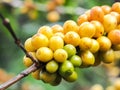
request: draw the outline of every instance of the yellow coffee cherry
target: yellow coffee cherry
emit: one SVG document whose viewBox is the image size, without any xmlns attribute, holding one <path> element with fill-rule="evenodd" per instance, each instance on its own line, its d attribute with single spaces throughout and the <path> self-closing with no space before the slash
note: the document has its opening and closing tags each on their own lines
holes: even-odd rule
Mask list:
<svg viewBox="0 0 120 90">
<path fill-rule="evenodd" d="M 92 39 L 88 37 L 84 37 L 80 39 L 80 43 L 79 46 L 81 50 L 89 50 L 91 48 L 92 44 Z"/>
<path fill-rule="evenodd" d="M 97 38 L 97 40 L 100 46 L 100 49 L 98 50 L 102 51 L 106 51 L 110 49 L 112 44 L 111 43 L 111 42 L 109 38 L 105 36 L 99 36 L 101 37 Z"/>
<path fill-rule="evenodd" d="M 64 34 L 61 32 L 57 32 L 52 36 L 60 36 L 63 40 L 64 38 Z"/>
<path fill-rule="evenodd" d="M 94 25 L 92 23 L 88 22 L 86 22 L 82 23 L 79 27 L 79 29 L 78 33 L 80 36 L 81 37 L 90 37 L 90 38 L 94 36 L 96 31 L 96 29 Z"/>
<path fill-rule="evenodd" d="M 104 16 L 103 23 L 104 29 L 106 33 L 107 31 L 107 33 L 116 28 L 117 26 L 117 21 L 116 17 L 110 14 L 108 14 Z"/>
<path fill-rule="evenodd" d="M 60 14 L 56 11 L 52 11 L 48 12 L 47 16 L 47 20 L 51 22 L 58 22 L 56 21 L 60 20 Z"/>
<path fill-rule="evenodd" d="M 84 51 L 80 54 L 80 56 L 82 60 L 82 65 L 86 66 L 90 66 L 94 64 L 95 60 L 95 58 L 93 54 L 88 50 Z"/>
<path fill-rule="evenodd" d="M 31 42 L 33 46 L 37 49 L 41 47 L 45 47 L 49 45 L 48 44 L 49 42 L 47 37 L 43 34 L 39 33 L 40 34 L 35 34 L 32 38 Z"/>
<path fill-rule="evenodd" d="M 53 52 L 50 48 L 46 47 L 43 47 L 39 48 L 36 52 L 36 56 L 38 60 L 42 62 L 46 62 L 50 61 L 53 57 Z"/>
<path fill-rule="evenodd" d="M 98 21 L 91 21 L 91 22 L 95 27 L 96 28 L 95 33 L 93 37 L 96 38 L 97 38 L 103 35 L 104 33 L 104 28 L 102 24 Z"/>
<path fill-rule="evenodd" d="M 33 61 L 28 57 L 26 57 L 26 54 L 23 58 L 23 62 L 26 67 L 28 67 L 32 65 L 33 63 Z M 30 52 L 29 54 L 34 58 L 36 59 L 36 57 L 35 52 Z"/>
<path fill-rule="evenodd" d="M 54 51 L 60 48 L 63 48 L 64 44 L 64 43 L 63 39 L 59 36 L 54 36 L 50 38 L 49 43 L 49 48 L 53 50 Z"/>
<path fill-rule="evenodd" d="M 53 32 L 54 33 L 55 33 L 59 32 L 64 33 L 63 27 L 61 25 L 57 24 L 56 24 L 51 27 Z"/>
<path fill-rule="evenodd" d="M 38 33 L 42 33 L 43 34 L 49 39 L 53 36 L 53 33 L 51 27 L 47 26 L 43 26 L 39 28 Z"/>
<path fill-rule="evenodd" d="M 104 63 L 111 63 L 115 61 L 115 55 L 113 50 L 111 49 L 107 50 L 106 52 L 102 52 L 101 54 L 102 60 Z"/>
<path fill-rule="evenodd" d="M 102 22 L 103 22 L 104 12 L 100 6 L 95 6 L 91 8 L 89 19 L 90 21 L 95 20 Z"/>
<path fill-rule="evenodd" d="M 120 14 L 116 12 L 110 12 L 111 15 L 115 16 L 117 20 L 117 24 L 119 24 L 120 22 Z"/>
<path fill-rule="evenodd" d="M 84 22 L 87 22 L 88 20 L 88 16 L 85 14 L 83 14 L 79 16 L 77 20 L 77 24 L 80 25 Z"/>
<path fill-rule="evenodd" d="M 66 44 L 71 44 L 75 46 L 78 46 L 80 42 L 80 37 L 77 32 L 71 31 L 70 31 L 66 33 L 64 37 L 64 40 Z"/>
<path fill-rule="evenodd" d="M 25 49 L 29 52 L 35 51 L 36 50 L 34 46 L 33 46 L 31 42 L 32 38 L 28 38 L 25 42 L 24 45 Z"/>
<path fill-rule="evenodd" d="M 100 46 L 97 40 L 93 39 L 92 40 L 92 44 L 89 50 L 93 53 L 94 53 L 98 52 L 99 48 L 100 48 Z"/>
<path fill-rule="evenodd" d="M 112 6 L 112 11 L 114 11 L 120 13 L 120 2 L 115 2 Z"/>
<path fill-rule="evenodd" d="M 56 61 L 61 63 L 67 60 L 68 56 L 67 52 L 63 49 L 57 49 L 54 53 L 54 58 Z"/>
<path fill-rule="evenodd" d="M 72 20 L 68 20 L 64 23 L 63 27 L 64 31 L 65 34 L 70 31 L 78 32 L 78 26 L 76 22 Z"/>
<path fill-rule="evenodd" d="M 39 69 L 31 73 L 32 77 L 36 79 L 36 80 L 40 80 L 40 73 L 41 69 Z"/>
</svg>

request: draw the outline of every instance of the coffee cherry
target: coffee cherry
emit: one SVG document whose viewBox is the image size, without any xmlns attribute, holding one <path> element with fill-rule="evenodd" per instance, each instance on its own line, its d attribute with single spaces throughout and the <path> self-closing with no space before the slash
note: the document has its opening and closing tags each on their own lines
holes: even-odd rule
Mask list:
<svg viewBox="0 0 120 90">
<path fill-rule="evenodd" d="M 77 72 L 75 71 L 73 71 L 73 73 L 67 77 L 64 78 L 65 80 L 69 82 L 73 82 L 77 80 L 78 78 Z"/>
<path fill-rule="evenodd" d="M 120 13 L 120 2 L 117 2 L 113 4 L 112 7 L 112 11 L 114 11 Z"/>
<path fill-rule="evenodd" d="M 29 52 L 32 52 L 36 50 L 34 46 L 33 46 L 31 42 L 32 38 L 28 38 L 25 42 L 24 45 L 25 49 Z"/>
<path fill-rule="evenodd" d="M 54 59 L 58 62 L 62 63 L 67 60 L 68 56 L 67 52 L 63 49 L 57 49 L 54 53 Z"/>
<path fill-rule="evenodd" d="M 117 20 L 116 17 L 110 14 L 108 14 L 104 16 L 103 23 L 104 29 L 106 33 L 107 31 L 107 33 L 116 28 L 117 24 Z"/>
<path fill-rule="evenodd" d="M 41 48 L 39 47 L 44 47 L 48 46 L 48 44 L 49 42 L 47 37 L 43 34 L 39 33 L 40 34 L 35 34 L 32 38 L 31 42 L 33 46 L 37 49 Z"/>
<path fill-rule="evenodd" d="M 95 60 L 95 58 L 93 54 L 88 50 L 84 51 L 80 54 L 80 56 L 82 60 L 82 65 L 86 66 L 90 66 L 94 64 Z"/>
<path fill-rule="evenodd" d="M 49 73 L 45 71 L 41 71 L 40 74 L 40 78 L 43 82 L 47 83 L 51 83 L 52 82 L 56 79 L 57 75 L 57 73 Z"/>
<path fill-rule="evenodd" d="M 48 21 L 53 22 L 58 22 L 56 21 L 60 20 L 60 16 L 58 12 L 56 11 L 50 11 L 49 13 L 48 11 L 47 17 L 46 17 Z"/>
<path fill-rule="evenodd" d="M 52 29 L 48 26 L 43 26 L 39 28 L 38 33 L 44 34 L 49 40 L 53 35 Z"/>
<path fill-rule="evenodd" d="M 72 20 L 68 20 L 64 23 L 63 27 L 64 31 L 65 34 L 70 31 L 78 32 L 78 26 L 76 22 Z"/>
<path fill-rule="evenodd" d="M 113 30 L 108 33 L 108 37 L 111 41 L 113 45 L 115 45 L 120 44 L 120 30 L 114 29 L 116 30 Z"/>
<path fill-rule="evenodd" d="M 57 71 L 58 69 L 58 63 L 54 60 L 50 61 L 46 64 L 46 71 L 50 72 L 48 73 L 53 73 Z"/>
<path fill-rule="evenodd" d="M 71 44 L 66 44 L 63 48 L 67 53 L 68 54 L 68 58 L 69 58 L 74 55 L 76 54 L 76 48 Z"/>
<path fill-rule="evenodd" d="M 36 80 L 40 80 L 40 73 L 41 69 L 39 69 L 31 73 L 32 77 L 36 79 Z"/>
<path fill-rule="evenodd" d="M 61 25 L 57 24 L 56 24 L 51 27 L 54 34 L 55 33 L 60 32 L 64 33 L 63 27 Z"/>
<path fill-rule="evenodd" d="M 101 55 L 103 57 L 102 61 L 105 63 L 110 63 L 114 62 L 115 58 L 115 55 L 113 50 L 111 49 L 109 50 L 105 51 L 107 52 L 102 52 Z"/>
<path fill-rule="evenodd" d="M 93 37 L 96 38 L 97 38 L 103 35 L 104 33 L 104 28 L 102 24 L 98 21 L 91 21 L 91 22 L 95 27 L 96 28 L 95 33 Z"/>
<path fill-rule="evenodd" d="M 102 7 L 101 5 L 102 11 L 103 9 L 104 14 L 109 14 L 111 11 L 111 7 L 107 5 L 103 5 Z"/>
<path fill-rule="evenodd" d="M 32 65 L 33 63 L 33 61 L 28 57 L 26 57 L 26 54 L 23 58 L 23 62 L 26 67 L 28 67 Z M 31 55 L 35 60 L 36 58 L 35 52 L 29 52 L 30 56 Z"/>
<path fill-rule="evenodd" d="M 82 61 L 80 57 L 80 56 L 77 55 L 73 55 L 69 60 L 75 67 L 79 67 L 82 63 Z"/>
<path fill-rule="evenodd" d="M 39 48 L 36 52 L 36 56 L 38 60 L 42 62 L 46 62 L 50 61 L 53 57 L 53 52 L 50 48 L 46 47 L 43 47 Z"/>
<path fill-rule="evenodd" d="M 49 83 L 53 86 L 55 86 L 59 85 L 62 80 L 62 75 L 61 77 L 58 73 L 57 76 L 55 80 Z"/>
<path fill-rule="evenodd" d="M 93 39 L 92 40 L 92 44 L 89 50 L 93 53 L 94 53 L 98 52 L 99 48 L 100 48 L 100 46 L 97 40 Z"/>
<path fill-rule="evenodd" d="M 90 20 L 97 20 L 101 22 L 103 22 L 104 14 L 104 13 L 101 7 L 97 6 L 96 6 L 92 8 L 90 12 Z"/>
<path fill-rule="evenodd" d="M 110 40 L 110 39 L 105 36 L 102 36 L 97 39 L 97 40 L 100 46 L 100 49 L 98 50 L 102 51 L 106 51 L 110 49 L 112 44 Z"/>
<path fill-rule="evenodd" d="M 77 20 L 77 24 L 80 25 L 84 22 L 87 22 L 88 20 L 88 16 L 85 14 L 81 15 L 80 15 Z"/>
<path fill-rule="evenodd" d="M 66 33 L 64 37 L 64 40 L 66 44 L 71 44 L 75 46 L 78 46 L 80 42 L 80 37 L 77 32 L 71 31 L 70 31 Z"/>
<path fill-rule="evenodd" d="M 74 66 L 73 65 L 70 61 L 67 60 L 62 63 L 61 64 L 59 68 L 59 73 L 61 76 L 66 77 L 72 74 L 74 70 Z"/>
<path fill-rule="evenodd" d="M 63 48 L 64 44 L 64 43 L 63 39 L 59 36 L 54 36 L 50 38 L 49 43 L 49 48 L 53 50 L 54 51 L 58 49 Z"/>
<path fill-rule="evenodd" d="M 85 37 L 81 38 L 79 46 L 80 48 L 80 50 L 89 50 L 91 48 L 92 44 L 92 39 L 88 37 Z"/>
<path fill-rule="evenodd" d="M 90 38 L 94 36 L 95 35 L 95 31 L 96 29 L 94 25 L 92 23 L 88 22 L 86 22 L 82 23 L 79 27 L 78 33 L 80 36 L 81 37 L 90 37 Z"/>
</svg>

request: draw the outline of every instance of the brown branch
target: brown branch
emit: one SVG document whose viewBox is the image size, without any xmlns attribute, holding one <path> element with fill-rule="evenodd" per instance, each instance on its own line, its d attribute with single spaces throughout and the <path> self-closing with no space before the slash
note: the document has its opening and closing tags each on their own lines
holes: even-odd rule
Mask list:
<svg viewBox="0 0 120 90">
<path fill-rule="evenodd" d="M 21 42 L 20 39 L 17 38 L 16 34 L 15 34 L 13 29 L 12 28 L 8 19 L 3 17 L 3 15 L 1 13 L 0 16 L 1 20 L 2 18 L 3 24 L 7 29 L 9 31 L 15 42 L 23 51 L 26 55 L 27 57 L 31 58 L 32 61 L 38 64 L 39 63 L 36 59 L 35 61 L 35 57 L 34 59 L 25 49 L 24 46 Z"/>
<path fill-rule="evenodd" d="M 38 67 L 36 67 L 35 62 L 34 64 L 25 70 L 23 71 L 15 77 L 0 85 L 0 90 L 4 90 L 10 86 L 14 84 L 23 78 L 27 76 L 32 72 L 38 69 Z"/>
<path fill-rule="evenodd" d="M 10 86 L 17 82 L 28 75 L 32 72 L 36 70 L 40 67 L 42 67 L 42 63 L 41 65 L 38 60 L 35 59 L 32 55 L 27 52 L 20 40 L 19 40 L 14 32 L 14 30 L 12 28 L 8 19 L 4 18 L 2 14 L 0 14 L 0 18 L 2 19 L 3 24 L 8 30 L 13 38 L 15 42 L 22 50 L 26 55 L 28 57 L 34 62 L 34 64 L 25 70 L 23 71 L 15 77 L 4 83 L 0 85 L 0 90 L 4 90 Z"/>
</svg>

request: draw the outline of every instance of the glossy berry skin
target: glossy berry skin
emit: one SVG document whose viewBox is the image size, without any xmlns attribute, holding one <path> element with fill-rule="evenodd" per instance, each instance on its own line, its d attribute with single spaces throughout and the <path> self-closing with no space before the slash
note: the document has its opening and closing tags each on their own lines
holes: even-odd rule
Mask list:
<svg viewBox="0 0 120 90">
<path fill-rule="evenodd" d="M 64 23 L 63 27 L 64 31 L 64 35 L 65 34 L 70 31 L 78 32 L 78 26 L 76 22 L 72 20 L 68 20 Z"/>
<path fill-rule="evenodd" d="M 57 49 L 54 53 L 54 57 L 55 61 L 60 62 L 58 63 L 62 63 L 67 60 L 68 56 L 67 52 L 63 49 Z"/>
<path fill-rule="evenodd" d="M 96 29 L 94 25 L 92 23 L 88 22 L 83 22 L 85 23 L 82 23 L 79 27 L 78 33 L 80 37 L 90 37 L 90 38 L 94 36 L 95 35 L 95 31 Z"/>
<path fill-rule="evenodd" d="M 39 47 L 44 47 L 48 46 L 49 41 L 47 37 L 43 34 L 39 33 L 38 33 L 36 34 L 32 37 L 32 38 L 31 42 L 34 48 L 35 47 L 37 49 L 41 48 Z"/>
<path fill-rule="evenodd" d="M 88 50 L 84 51 L 80 54 L 80 56 L 82 60 L 82 65 L 87 66 L 92 66 L 94 64 L 95 60 L 95 58 L 93 54 Z"/>
<path fill-rule="evenodd" d="M 59 36 L 54 36 L 50 38 L 49 42 L 49 46 L 48 46 L 51 50 L 55 51 L 55 50 L 63 48 L 64 44 L 64 43 L 63 39 Z"/>
<path fill-rule="evenodd" d="M 25 42 L 24 45 L 25 49 L 29 52 L 32 52 L 36 50 L 34 46 L 33 46 L 31 42 L 32 38 L 28 38 Z"/>
<path fill-rule="evenodd" d="M 49 73 L 53 73 L 57 71 L 58 69 L 58 65 L 59 67 L 58 63 L 54 60 L 50 61 L 46 64 L 46 69 Z"/>
<path fill-rule="evenodd" d="M 43 47 L 39 48 L 36 52 L 36 56 L 38 60 L 42 62 L 46 62 L 50 61 L 53 57 L 53 52 L 50 48 L 46 47 Z"/>
<path fill-rule="evenodd" d="M 53 33 L 51 27 L 47 26 L 43 26 L 38 29 L 38 33 L 44 34 L 49 40 L 53 35 Z"/>
<path fill-rule="evenodd" d="M 120 30 L 118 29 L 114 29 L 116 30 L 113 30 L 108 33 L 108 37 L 111 41 L 113 45 L 117 45 L 120 44 Z"/>
<path fill-rule="evenodd" d="M 102 37 L 97 38 L 97 40 L 100 46 L 100 49 L 98 50 L 102 51 L 106 51 L 110 49 L 112 44 L 109 38 L 105 36 L 100 36 Z"/>
<path fill-rule="evenodd" d="M 74 66 L 75 67 L 79 67 L 82 63 L 81 57 L 77 55 L 73 55 L 69 60 Z"/>
<path fill-rule="evenodd" d="M 59 70 L 59 74 L 64 77 L 66 77 L 72 74 L 74 70 L 74 66 L 73 65 L 70 61 L 67 60 L 65 61 L 60 65 Z"/>
<path fill-rule="evenodd" d="M 75 46 L 74 46 L 71 44 L 66 44 L 63 48 L 68 54 L 68 58 L 69 58 L 74 55 L 76 54 L 76 50 Z"/>
<path fill-rule="evenodd" d="M 79 34 L 73 31 L 70 31 L 66 33 L 64 37 L 64 40 L 66 44 L 71 44 L 75 46 L 75 47 L 79 45 L 80 41 L 80 37 Z"/>
</svg>

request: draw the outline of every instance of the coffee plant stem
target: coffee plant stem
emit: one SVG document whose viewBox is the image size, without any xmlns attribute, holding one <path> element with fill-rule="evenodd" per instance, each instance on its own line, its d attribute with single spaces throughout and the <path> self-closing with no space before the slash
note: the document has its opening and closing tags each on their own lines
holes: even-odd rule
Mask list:
<svg viewBox="0 0 120 90">
<path fill-rule="evenodd" d="M 4 17 L 1 13 L 0 16 L 1 20 L 2 18 L 3 24 L 8 30 L 15 41 L 15 42 L 23 51 L 26 55 L 27 57 L 31 58 L 32 61 L 36 63 L 38 63 L 37 60 L 34 59 L 26 50 L 20 40 L 21 39 L 18 39 L 15 33 L 10 24 L 10 23 L 9 19 L 5 18 Z"/>
<path fill-rule="evenodd" d="M 21 39 L 18 39 L 15 33 L 14 32 L 14 31 L 11 26 L 9 20 L 5 18 L 4 17 L 1 13 L 0 16 L 1 20 L 2 19 L 3 24 L 8 30 L 13 38 L 15 42 L 22 50 L 26 55 L 28 57 L 35 63 L 28 68 L 23 71 L 15 77 L 14 77 L 6 82 L 0 85 L 0 90 L 4 90 L 10 86 L 17 82 L 23 78 L 27 76 L 32 72 L 36 70 L 41 66 L 43 66 L 38 62 L 39 61 L 35 59 L 32 55 L 27 52 L 20 40 Z"/>
<path fill-rule="evenodd" d="M 32 72 L 38 69 L 38 66 L 37 68 L 35 63 L 32 65 L 31 66 L 20 73 L 15 77 L 0 85 L 0 90 L 4 90 L 17 82 L 23 78 L 27 76 Z"/>
</svg>

